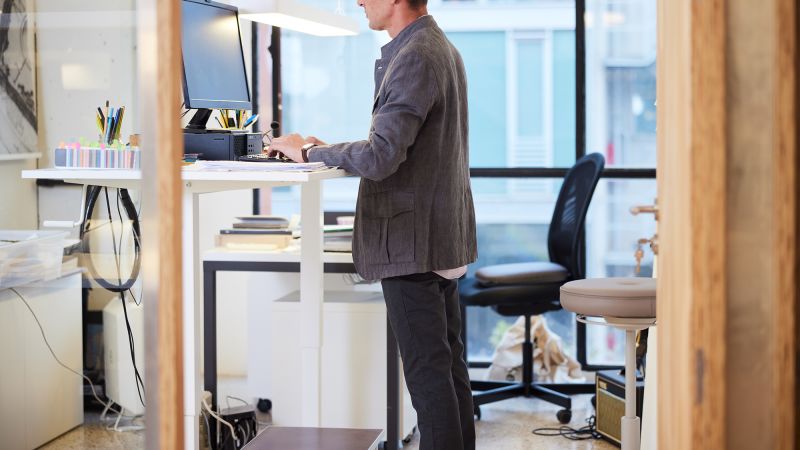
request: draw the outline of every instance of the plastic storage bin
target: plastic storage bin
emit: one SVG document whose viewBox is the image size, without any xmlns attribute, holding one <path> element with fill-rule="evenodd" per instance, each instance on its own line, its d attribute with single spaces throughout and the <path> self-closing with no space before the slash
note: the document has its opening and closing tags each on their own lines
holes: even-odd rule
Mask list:
<svg viewBox="0 0 800 450">
<path fill-rule="evenodd" d="M 4 289 L 29 284 L 36 281 L 53 279 L 60 276 L 63 256 L 64 240 L 67 235 L 65 231 L 15 230 L 0 230 L 0 289 Z"/>
</svg>

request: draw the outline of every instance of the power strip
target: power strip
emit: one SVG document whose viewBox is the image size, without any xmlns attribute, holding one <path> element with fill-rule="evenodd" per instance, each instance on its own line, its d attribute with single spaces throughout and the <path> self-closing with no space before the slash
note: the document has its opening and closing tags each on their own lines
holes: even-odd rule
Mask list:
<svg viewBox="0 0 800 450">
<path fill-rule="evenodd" d="M 255 408 L 251 405 L 244 405 L 223 410 L 219 413 L 223 419 L 231 424 L 234 428 L 239 445 L 237 446 L 231 434 L 230 428 L 226 426 L 221 427 L 219 439 L 221 450 L 238 450 L 243 447 L 257 435 L 257 427 L 258 425 L 255 412 Z"/>
</svg>

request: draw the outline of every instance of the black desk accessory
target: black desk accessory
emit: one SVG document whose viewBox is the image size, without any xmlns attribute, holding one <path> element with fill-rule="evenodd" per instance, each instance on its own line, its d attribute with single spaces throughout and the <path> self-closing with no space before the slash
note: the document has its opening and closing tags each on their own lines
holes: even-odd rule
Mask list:
<svg viewBox="0 0 800 450">
<path fill-rule="evenodd" d="M 246 132 L 241 130 L 200 130 L 184 129 L 184 153 L 194 153 L 201 154 L 200 158 L 206 160 L 226 160 L 237 161 L 241 156 L 257 154 L 261 154 L 263 134 L 259 133 Z"/>
</svg>

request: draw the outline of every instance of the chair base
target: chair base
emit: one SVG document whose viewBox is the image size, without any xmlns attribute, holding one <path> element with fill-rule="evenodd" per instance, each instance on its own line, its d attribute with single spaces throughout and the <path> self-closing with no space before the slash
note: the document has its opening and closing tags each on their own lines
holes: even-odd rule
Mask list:
<svg viewBox="0 0 800 450">
<path fill-rule="evenodd" d="M 471 381 L 471 387 L 473 391 L 478 391 L 478 393 L 473 393 L 473 402 L 476 414 L 480 420 L 480 405 L 496 402 L 517 397 L 535 397 L 564 408 L 556 414 L 560 423 L 568 423 L 571 418 L 571 408 L 572 404 L 571 397 L 562 393 L 535 383 L 503 382 L 499 381 Z"/>
<path fill-rule="evenodd" d="M 476 417 L 481 418 L 480 406 L 486 404 L 521 396 L 528 397 L 536 397 L 564 408 L 557 413 L 558 420 L 563 424 L 568 423 L 571 418 L 571 398 L 567 395 L 533 382 L 533 344 L 531 340 L 531 334 L 530 315 L 525 315 L 525 339 L 522 345 L 523 360 L 522 365 L 522 382 L 484 381 L 470 380 L 471 388 L 473 392 L 473 403 Z"/>
</svg>

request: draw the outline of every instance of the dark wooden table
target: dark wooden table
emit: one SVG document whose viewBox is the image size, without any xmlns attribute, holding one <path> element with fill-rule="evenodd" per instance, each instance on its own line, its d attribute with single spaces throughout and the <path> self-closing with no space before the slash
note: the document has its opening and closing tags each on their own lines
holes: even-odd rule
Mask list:
<svg viewBox="0 0 800 450">
<path fill-rule="evenodd" d="M 382 431 L 375 429 L 350 429 L 328 428 L 282 427 L 270 427 L 265 430 L 245 446 L 243 450 L 369 450 L 377 447 Z"/>
</svg>

